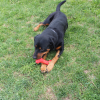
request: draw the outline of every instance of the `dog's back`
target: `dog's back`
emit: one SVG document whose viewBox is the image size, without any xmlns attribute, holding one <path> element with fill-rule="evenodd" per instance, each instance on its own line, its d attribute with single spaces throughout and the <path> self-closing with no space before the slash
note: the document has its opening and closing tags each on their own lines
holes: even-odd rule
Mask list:
<svg viewBox="0 0 100 100">
<path fill-rule="evenodd" d="M 63 1 L 57 5 L 56 11 L 54 15 L 53 19 L 49 25 L 48 27 L 58 29 L 59 31 L 63 31 L 65 34 L 66 29 L 68 28 L 68 24 L 66 15 L 60 11 L 60 9 L 61 5 L 65 3 L 67 1 Z"/>
</svg>

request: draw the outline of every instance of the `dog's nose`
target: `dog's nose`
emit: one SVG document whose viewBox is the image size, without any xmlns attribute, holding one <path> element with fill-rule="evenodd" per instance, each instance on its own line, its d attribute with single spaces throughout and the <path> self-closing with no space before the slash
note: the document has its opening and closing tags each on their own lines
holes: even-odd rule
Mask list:
<svg viewBox="0 0 100 100">
<path fill-rule="evenodd" d="M 35 56 L 32 57 L 35 59 L 37 59 L 37 57 Z"/>
</svg>

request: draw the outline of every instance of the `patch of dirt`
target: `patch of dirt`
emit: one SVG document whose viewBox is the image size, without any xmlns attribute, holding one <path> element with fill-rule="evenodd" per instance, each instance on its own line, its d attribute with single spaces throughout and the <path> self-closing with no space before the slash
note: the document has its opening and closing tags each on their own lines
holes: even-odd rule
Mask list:
<svg viewBox="0 0 100 100">
<path fill-rule="evenodd" d="M 68 93 L 68 97 L 67 97 L 62 100 L 72 100 L 69 98 L 73 97 L 69 94 Z"/>
<path fill-rule="evenodd" d="M 53 88 L 47 88 L 46 94 L 44 95 L 46 95 L 46 99 L 49 100 L 47 99 L 52 100 L 57 100 L 57 99 L 52 89 Z"/>
<path fill-rule="evenodd" d="M 1 89 L 0 87 L 0 91 L 3 91 L 2 87 Z"/>
<path fill-rule="evenodd" d="M 84 26 L 84 22 L 83 24 L 78 22 L 77 24 L 80 26 Z"/>
<path fill-rule="evenodd" d="M 29 21 L 27 22 L 25 23 L 27 24 L 31 24 L 33 22 Z"/>
<path fill-rule="evenodd" d="M 89 79 L 94 80 L 95 78 L 95 76 L 93 75 L 89 75 Z"/>
<path fill-rule="evenodd" d="M 23 77 L 24 75 L 20 73 L 16 72 L 14 72 L 13 75 L 15 77 Z"/>
<path fill-rule="evenodd" d="M 94 34 L 95 32 L 94 28 L 91 28 L 91 26 L 88 30 L 88 32 Z"/>
<path fill-rule="evenodd" d="M 83 72 L 89 76 L 87 77 L 91 80 L 94 80 L 95 78 L 96 77 L 92 74 L 93 75 L 89 75 L 90 73 L 90 71 L 86 70 Z"/>
<path fill-rule="evenodd" d="M 30 37 L 29 39 L 34 40 L 34 37 Z"/>
<path fill-rule="evenodd" d="M 3 24 L 3 28 L 4 27 L 8 28 L 9 26 L 5 24 Z"/>
<path fill-rule="evenodd" d="M 66 48 L 66 47 L 64 48 L 68 51 L 72 50 L 76 47 L 74 45 L 70 45 L 70 46 Z"/>
<path fill-rule="evenodd" d="M 62 100 L 72 100 L 70 99 L 69 98 L 69 97 L 66 98 Z"/>
<path fill-rule="evenodd" d="M 84 73 L 87 74 L 91 71 L 85 70 Z"/>
<path fill-rule="evenodd" d="M 74 64 L 76 64 L 76 57 L 72 57 L 72 58 L 71 62 L 66 65 L 70 66 Z"/>
<path fill-rule="evenodd" d="M 49 88 L 47 88 L 46 92 L 44 94 L 40 95 L 38 100 L 44 99 L 45 100 L 57 100 L 56 96 L 54 92 L 50 86 Z"/>
</svg>

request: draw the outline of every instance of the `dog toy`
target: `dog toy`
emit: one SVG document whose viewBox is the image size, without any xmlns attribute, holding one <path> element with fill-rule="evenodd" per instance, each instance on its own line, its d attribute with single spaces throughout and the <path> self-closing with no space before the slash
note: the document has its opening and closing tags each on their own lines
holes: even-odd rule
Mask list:
<svg viewBox="0 0 100 100">
<path fill-rule="evenodd" d="M 42 58 L 41 58 L 37 60 L 36 61 L 37 64 L 42 63 L 48 65 L 51 60 L 47 61 Z"/>
</svg>

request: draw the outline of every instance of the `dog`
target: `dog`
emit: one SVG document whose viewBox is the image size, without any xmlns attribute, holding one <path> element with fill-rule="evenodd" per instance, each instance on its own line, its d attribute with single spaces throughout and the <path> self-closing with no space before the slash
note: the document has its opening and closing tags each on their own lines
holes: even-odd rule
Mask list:
<svg viewBox="0 0 100 100">
<path fill-rule="evenodd" d="M 33 31 L 37 31 L 38 30 L 40 26 L 49 26 L 40 34 L 35 36 L 34 39 L 34 43 L 35 51 L 33 55 L 34 60 L 35 59 L 39 59 L 41 58 L 46 59 L 47 53 L 49 53 L 49 51 L 53 50 L 57 50 L 57 52 L 55 56 L 52 60 L 53 61 L 49 62 L 48 66 L 44 64 L 41 65 L 41 71 L 42 73 L 49 72 L 53 69 L 54 65 L 57 61 L 62 53 L 64 49 L 64 35 L 68 27 L 68 24 L 66 15 L 60 11 L 60 9 L 61 5 L 65 3 L 66 1 L 67 0 L 63 1 L 57 5 L 56 12 L 51 13 L 46 19 L 47 20 L 43 20 L 45 21 L 41 23 L 33 29 L 35 30 Z"/>
</svg>

